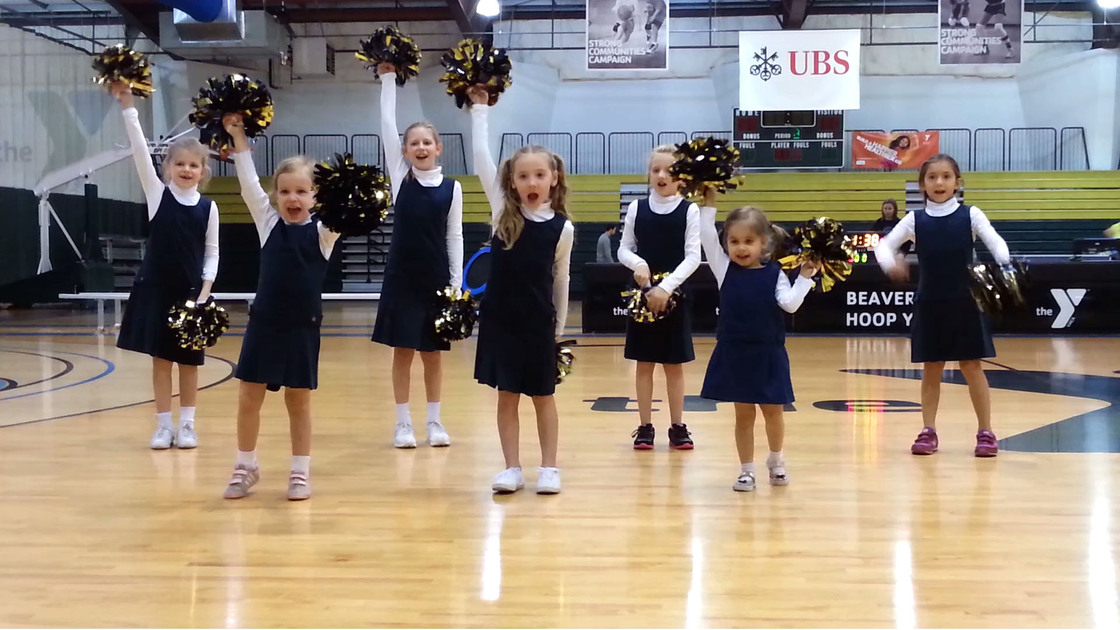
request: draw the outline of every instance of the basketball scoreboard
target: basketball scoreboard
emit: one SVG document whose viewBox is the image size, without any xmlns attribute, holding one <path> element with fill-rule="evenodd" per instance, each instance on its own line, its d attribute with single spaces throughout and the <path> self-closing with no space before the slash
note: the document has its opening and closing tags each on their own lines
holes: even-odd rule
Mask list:
<svg viewBox="0 0 1120 630">
<path fill-rule="evenodd" d="M 740 152 L 740 166 L 745 169 L 792 169 L 839 168 L 844 165 L 844 110 L 794 111 L 756 111 L 735 109 L 734 114 L 733 141 Z"/>
</svg>

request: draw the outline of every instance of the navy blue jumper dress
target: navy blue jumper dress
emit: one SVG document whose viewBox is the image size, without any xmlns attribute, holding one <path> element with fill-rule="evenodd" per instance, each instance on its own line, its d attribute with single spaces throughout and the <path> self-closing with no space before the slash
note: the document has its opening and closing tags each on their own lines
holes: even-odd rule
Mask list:
<svg viewBox="0 0 1120 630">
<path fill-rule="evenodd" d="M 911 360 L 915 363 L 972 360 L 996 356 L 987 321 L 972 298 L 969 271 L 973 258 L 973 237 L 970 206 L 961 205 L 948 216 L 933 217 L 923 209 L 915 212 L 915 240 L 918 252 L 919 274 L 911 332 Z"/>
<path fill-rule="evenodd" d="M 446 243 L 447 219 L 453 201 L 455 181 L 445 177 L 439 186 L 425 187 L 410 175 L 402 185 L 395 206 L 392 238 L 372 337 L 372 341 L 393 347 L 408 348 L 425 352 L 450 350 L 450 344 L 437 336 L 434 325 L 437 314 L 436 293 L 450 284 L 449 262 Z"/>
<path fill-rule="evenodd" d="M 128 302 L 125 308 L 117 342 L 118 348 L 142 353 L 184 365 L 200 366 L 204 363 L 205 351 L 183 349 L 176 343 L 168 322 L 171 307 L 197 298 L 202 286 L 202 276 L 206 231 L 213 202 L 202 195 L 195 206 L 185 206 L 177 201 L 169 188 L 165 188 L 157 211 L 151 220 L 145 255 L 135 279 Z"/>
<path fill-rule="evenodd" d="M 683 297 L 669 315 L 655 322 L 640 323 L 627 319 L 624 358 L 635 361 L 665 364 L 681 364 L 693 361 L 695 357 L 691 333 L 692 317 L 692 298 L 683 284 L 680 288 Z M 672 212 L 662 215 L 652 211 L 648 197 L 637 201 L 634 231 L 638 255 L 647 262 L 652 277 L 661 273 L 672 273 L 684 259 L 688 209 L 692 203 L 683 199 Z"/>
<path fill-rule="evenodd" d="M 328 262 L 324 257 L 319 242 L 319 220 L 315 215 L 305 224 L 290 224 L 280 220 L 275 224 L 262 247 L 258 286 L 235 375 L 239 380 L 267 384 L 270 391 L 277 391 L 282 387 L 316 390 L 320 347 L 320 329 L 322 317 L 322 293 Z"/>
<path fill-rule="evenodd" d="M 551 220 L 540 222 L 526 220 L 521 235 L 509 250 L 495 233 L 491 247 L 492 264 L 486 290 L 481 301 L 474 377 L 478 382 L 500 390 L 532 396 L 547 396 L 555 393 L 556 361 L 556 329 L 557 315 L 553 301 L 555 252 L 568 219 L 557 213 Z"/>
<path fill-rule="evenodd" d="M 703 398 L 727 402 L 759 404 L 788 404 L 794 402 L 789 360 L 785 346 L 785 323 L 783 313 L 774 296 L 779 274 L 783 272 L 779 264 L 771 262 L 755 269 L 738 266 L 734 261 L 729 261 L 720 292 L 720 310 L 717 327 L 717 342 L 708 365 L 701 393 Z"/>
</svg>

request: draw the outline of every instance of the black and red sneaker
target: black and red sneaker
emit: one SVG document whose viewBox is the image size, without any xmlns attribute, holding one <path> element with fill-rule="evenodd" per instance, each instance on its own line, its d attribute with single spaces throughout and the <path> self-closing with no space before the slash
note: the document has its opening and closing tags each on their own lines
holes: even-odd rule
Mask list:
<svg viewBox="0 0 1120 630">
<path fill-rule="evenodd" d="M 668 431 L 668 435 L 670 443 L 670 448 L 678 450 L 693 450 L 694 444 L 690 437 L 690 433 L 684 423 L 680 424 L 672 424 Z"/>
<path fill-rule="evenodd" d="M 654 426 L 651 424 L 641 424 L 632 434 L 634 438 L 634 444 L 633 448 L 636 450 L 652 450 L 654 446 L 655 431 Z"/>
</svg>

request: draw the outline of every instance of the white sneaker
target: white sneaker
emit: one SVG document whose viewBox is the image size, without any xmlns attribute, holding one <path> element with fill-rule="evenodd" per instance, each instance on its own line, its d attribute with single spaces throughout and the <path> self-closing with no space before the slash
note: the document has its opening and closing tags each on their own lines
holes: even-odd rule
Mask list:
<svg viewBox="0 0 1120 630">
<path fill-rule="evenodd" d="M 398 423 L 395 428 L 394 439 L 393 443 L 394 447 L 404 449 L 416 447 L 416 442 L 413 430 L 411 424 Z"/>
<path fill-rule="evenodd" d="M 173 444 L 174 435 L 171 429 L 163 426 L 157 428 L 151 440 L 150 448 L 156 450 L 165 450 L 171 448 L 172 442 Z"/>
<path fill-rule="evenodd" d="M 733 486 L 733 490 L 740 492 L 750 492 L 755 490 L 755 478 L 753 474 L 748 472 L 742 472 Z"/>
<path fill-rule="evenodd" d="M 509 468 L 496 475 L 492 483 L 492 491 L 499 493 L 511 493 L 524 488 L 525 483 L 523 474 L 521 468 Z"/>
<path fill-rule="evenodd" d="M 443 447 L 450 446 L 451 441 L 449 436 L 442 424 L 438 421 L 427 423 L 428 444 L 433 447 Z"/>
<path fill-rule="evenodd" d="M 185 423 L 180 425 L 176 436 L 174 442 L 177 447 L 181 449 L 193 449 L 197 447 L 197 436 L 194 430 L 193 422 Z"/>
<path fill-rule="evenodd" d="M 537 485 L 537 494 L 558 494 L 561 490 L 561 484 L 560 480 L 559 469 L 554 467 L 543 467 L 538 468 L 539 474 Z"/>
<path fill-rule="evenodd" d="M 776 486 L 785 486 L 789 484 L 789 480 L 785 469 L 783 461 L 771 461 L 768 459 L 767 464 L 769 471 L 769 480 L 771 485 Z"/>
</svg>

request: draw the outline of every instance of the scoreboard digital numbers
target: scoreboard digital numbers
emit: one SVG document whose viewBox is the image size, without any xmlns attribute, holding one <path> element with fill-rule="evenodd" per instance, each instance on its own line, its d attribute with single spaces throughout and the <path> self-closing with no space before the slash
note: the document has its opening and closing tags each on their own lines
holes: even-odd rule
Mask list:
<svg viewBox="0 0 1120 630">
<path fill-rule="evenodd" d="M 748 111 L 736 109 L 734 115 L 733 140 L 740 153 L 740 167 L 747 169 L 786 169 L 841 168 L 844 163 L 844 110 L 794 111 Z"/>
</svg>

